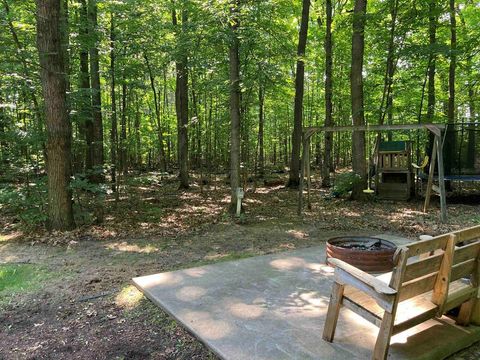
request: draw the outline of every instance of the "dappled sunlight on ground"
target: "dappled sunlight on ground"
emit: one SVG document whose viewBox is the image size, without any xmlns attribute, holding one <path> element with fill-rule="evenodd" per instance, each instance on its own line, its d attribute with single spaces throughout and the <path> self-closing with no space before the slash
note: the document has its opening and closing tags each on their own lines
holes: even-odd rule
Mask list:
<svg viewBox="0 0 480 360">
<path fill-rule="evenodd" d="M 289 258 L 284 258 L 272 260 L 269 264 L 274 268 L 278 270 L 292 270 L 298 268 L 303 268 L 307 265 L 304 259 L 297 257 L 287 257 Z"/>
<path fill-rule="evenodd" d="M 252 304 L 247 304 L 238 299 L 226 299 L 224 306 L 234 317 L 242 319 L 253 319 L 261 317 L 265 312 L 265 308 L 262 303 Z"/>
<path fill-rule="evenodd" d="M 22 232 L 11 232 L 13 233 L 5 234 L 0 234 L 0 243 L 4 242 L 13 241 L 20 238 L 23 234 Z"/>
<path fill-rule="evenodd" d="M 138 290 L 137 288 L 132 285 L 128 285 L 123 288 L 115 297 L 115 304 L 119 307 L 128 310 L 130 310 L 138 306 L 140 302 L 143 297 L 143 293 Z"/>
<path fill-rule="evenodd" d="M 188 302 L 194 301 L 199 299 L 207 293 L 207 290 L 201 287 L 197 286 L 186 286 L 176 291 L 176 296 L 179 300 L 183 301 Z"/>
<path fill-rule="evenodd" d="M 286 233 L 293 237 L 297 239 L 304 239 L 309 237 L 309 234 L 304 231 L 291 229 L 292 230 L 287 230 Z"/>
<path fill-rule="evenodd" d="M 216 340 L 224 338 L 230 335 L 232 328 L 227 321 L 219 320 L 212 317 L 210 313 L 206 312 L 198 311 L 188 311 L 182 315 L 189 323 L 195 322 L 199 330 L 206 339 L 212 340 Z"/>
<path fill-rule="evenodd" d="M 158 248 L 152 245 L 140 246 L 136 244 L 130 244 L 126 242 L 120 242 L 122 243 L 115 242 L 117 243 L 112 243 L 105 245 L 106 248 L 110 250 L 114 250 L 118 251 L 127 252 L 146 253 L 147 254 L 155 252 L 157 252 L 160 250 Z"/>
</svg>

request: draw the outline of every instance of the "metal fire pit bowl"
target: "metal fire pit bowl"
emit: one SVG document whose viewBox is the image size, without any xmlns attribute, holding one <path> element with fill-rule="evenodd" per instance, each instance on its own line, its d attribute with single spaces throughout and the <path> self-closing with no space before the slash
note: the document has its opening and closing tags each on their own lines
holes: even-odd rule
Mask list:
<svg viewBox="0 0 480 360">
<path fill-rule="evenodd" d="M 394 266 L 393 259 L 397 246 L 393 243 L 389 241 L 372 237 L 352 236 L 334 237 L 327 241 L 326 249 L 327 261 L 329 265 L 329 258 L 336 258 L 346 262 L 366 272 L 377 273 L 392 271 Z"/>
</svg>

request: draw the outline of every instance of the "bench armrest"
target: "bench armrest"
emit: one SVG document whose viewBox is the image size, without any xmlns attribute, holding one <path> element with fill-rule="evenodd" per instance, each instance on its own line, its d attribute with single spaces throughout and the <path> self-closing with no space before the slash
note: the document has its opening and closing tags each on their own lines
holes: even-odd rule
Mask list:
<svg viewBox="0 0 480 360">
<path fill-rule="evenodd" d="M 345 262 L 338 259 L 329 258 L 328 262 L 335 266 L 335 281 L 340 284 L 351 286 L 367 294 L 373 298 L 381 308 L 388 312 L 392 312 L 397 293 L 398 292 L 379 279 Z"/>
</svg>

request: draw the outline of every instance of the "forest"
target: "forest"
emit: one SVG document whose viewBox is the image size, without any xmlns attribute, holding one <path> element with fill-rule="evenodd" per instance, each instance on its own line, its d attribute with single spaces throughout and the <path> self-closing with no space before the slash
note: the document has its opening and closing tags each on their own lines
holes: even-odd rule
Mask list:
<svg viewBox="0 0 480 360">
<path fill-rule="evenodd" d="M 65 356 L 72 351 L 87 359 L 95 350 L 107 358 L 209 358 L 213 355 L 165 314 L 157 312 L 128 282 L 132 276 L 316 245 L 325 240 L 325 236 L 347 231 L 384 231 L 416 237 L 479 224 L 480 124 L 480 2 L 473 0 L 115 0 L 0 0 L 0 292 L 1 326 L 8 334 L 0 343 L 0 358 L 29 358 L 57 351 Z M 409 143 L 410 161 L 428 175 L 434 139 L 421 126 L 437 123 L 442 129 L 445 175 L 476 177 L 472 183 L 445 182 L 451 201 L 448 224 L 438 222 L 439 204 L 435 198 L 430 212 L 422 211 L 422 185 L 409 201 L 381 201 L 366 192 L 375 178 L 380 140 Z M 64 330 L 63 346 L 52 340 L 58 329 L 74 327 L 89 321 L 81 335 L 92 344 L 86 348 Z M 305 146 L 308 146 L 308 207 L 302 216 L 297 216 L 298 189 L 303 192 Z M 128 337 L 124 345 L 110 348 L 100 339 L 116 340 L 122 326 L 140 335 Z M 51 297 L 53 302 L 28 319 L 33 300 Z M 316 132 L 306 144 L 304 129 L 338 128 L 352 129 L 356 126 L 364 130 Z M 73 303 L 73 311 L 63 309 L 49 321 L 57 306 L 66 301 Z M 141 338 L 161 342 L 158 350 L 151 343 L 142 351 Z M 387 126 L 382 133 L 367 130 L 376 125 Z M 20 341 L 22 330 L 34 323 L 39 333 L 30 328 Z M 417 126 L 411 129 L 390 130 L 405 124 Z M 93 326 L 100 338 L 93 339 L 88 326 Z M 156 333 L 141 328 L 147 321 Z"/>
<path fill-rule="evenodd" d="M 234 190 L 247 178 L 264 178 L 266 170 L 290 168 L 288 186 L 298 186 L 301 127 L 358 124 L 475 123 L 479 68 L 478 39 L 479 10 L 477 2 L 401 1 L 371 1 L 366 12 L 366 2 L 334 1 L 238 1 L 105 1 L 81 1 L 45 2 L 45 12 L 55 14 L 40 22 L 42 8 L 31 1 L 21 2 L 2 0 L 1 122 L 0 127 L 3 183 L 2 198 L 6 210 L 24 211 L 23 220 L 36 225 L 46 222 L 52 229 L 71 229 L 76 225 L 73 213 L 79 205 L 71 196 L 88 193 L 95 202 L 95 221 L 100 222 L 105 194 L 120 192 L 129 176 L 148 171 L 179 176 L 180 188 L 187 189 L 198 174 L 202 179 L 212 174 L 226 175 Z M 312 145 L 315 163 L 321 170 L 323 185 L 329 185 L 331 171 L 336 167 L 350 166 L 355 156 L 354 171 L 365 178 L 365 135 L 356 131 L 352 145 L 351 133 L 333 133 L 315 137 Z M 463 146 L 475 154 L 477 133 L 465 137 Z M 399 135 L 417 142 L 417 155 L 425 147 L 423 138 L 412 133 Z M 49 153 L 54 171 L 47 184 L 45 176 Z M 48 78 L 54 72 L 59 78 Z"/>
</svg>

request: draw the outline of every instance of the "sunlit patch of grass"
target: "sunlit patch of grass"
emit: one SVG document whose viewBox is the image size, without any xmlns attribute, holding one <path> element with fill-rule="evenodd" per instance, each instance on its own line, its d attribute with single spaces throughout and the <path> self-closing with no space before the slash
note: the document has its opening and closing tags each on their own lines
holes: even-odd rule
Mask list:
<svg viewBox="0 0 480 360">
<path fill-rule="evenodd" d="M 0 243 L 3 242 L 5 242 L 17 239 L 18 238 L 22 235 L 21 234 L 20 232 L 14 232 L 16 233 L 12 233 L 4 235 L 0 234 Z"/>
<path fill-rule="evenodd" d="M 132 285 L 127 285 L 118 293 L 115 299 L 115 304 L 120 307 L 126 310 L 131 310 L 138 306 L 143 297 L 143 294 L 137 288 Z"/>
<path fill-rule="evenodd" d="M 17 264 L 13 265 L 0 265 L 0 303 L 19 293 L 29 292 L 38 288 L 46 281 L 54 275 L 45 270 L 44 268 L 29 264 Z"/>
<path fill-rule="evenodd" d="M 248 252 L 239 252 L 237 253 L 219 253 L 206 255 L 203 260 L 193 262 L 188 264 L 182 265 L 182 268 L 196 267 L 200 266 L 207 265 L 219 262 L 231 261 L 243 259 L 252 257 L 256 255 L 261 255 L 256 253 Z"/>
<path fill-rule="evenodd" d="M 136 244 L 129 244 L 126 242 L 119 243 L 117 242 L 115 243 L 108 244 L 107 243 L 106 248 L 110 250 L 115 250 L 124 252 L 128 252 L 143 253 L 148 254 L 159 251 L 159 249 L 153 245 L 149 244 L 143 247 Z"/>
</svg>

